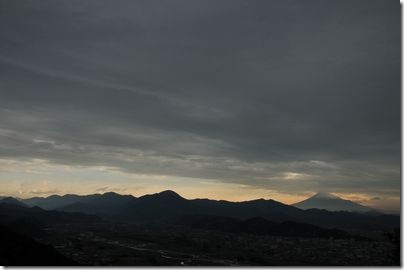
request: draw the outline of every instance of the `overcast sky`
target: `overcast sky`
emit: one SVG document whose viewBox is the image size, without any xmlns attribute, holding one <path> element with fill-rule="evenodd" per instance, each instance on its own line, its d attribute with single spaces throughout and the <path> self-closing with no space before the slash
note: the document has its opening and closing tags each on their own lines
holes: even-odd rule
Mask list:
<svg viewBox="0 0 404 270">
<path fill-rule="evenodd" d="M 26 197 L 70 192 L 89 193 L 113 190 L 139 195 L 148 191 L 157 191 L 169 188 L 182 191 L 185 197 L 205 197 L 237 200 L 264 196 L 286 201 L 318 191 L 334 192 L 382 208 L 398 209 L 400 190 L 400 37 L 400 3 L 392 0 L 262 0 L 189 0 L 105 1 L 101 0 L 25 1 L 0 0 L 0 187 L 4 194 Z"/>
</svg>

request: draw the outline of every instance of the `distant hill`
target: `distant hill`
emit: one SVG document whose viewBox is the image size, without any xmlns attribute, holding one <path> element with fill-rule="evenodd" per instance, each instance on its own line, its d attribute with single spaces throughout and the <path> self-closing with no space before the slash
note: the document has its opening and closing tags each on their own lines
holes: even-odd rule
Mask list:
<svg viewBox="0 0 404 270">
<path fill-rule="evenodd" d="M 4 203 L 8 204 L 15 205 L 23 207 L 28 207 L 27 205 L 19 200 L 12 197 L 4 197 L 0 199 L 0 204 Z"/>
<path fill-rule="evenodd" d="M 312 208 L 320 209 L 324 209 L 330 211 L 344 211 L 364 213 L 367 212 L 374 212 L 374 210 L 368 207 L 366 207 L 354 202 L 340 198 L 332 194 L 327 193 L 323 192 L 320 192 L 307 199 L 292 205 L 296 207 L 302 209 L 314 209 Z"/>
<path fill-rule="evenodd" d="M 132 195 L 122 195 L 112 192 L 107 192 L 109 193 L 99 194 L 83 195 L 67 194 L 62 196 L 58 195 L 53 195 L 45 198 L 41 197 L 35 197 L 27 199 L 21 200 L 26 204 L 30 206 L 37 206 L 46 210 L 62 209 L 65 211 L 75 212 L 76 211 L 80 212 L 85 210 L 85 212 L 91 213 L 95 213 L 100 211 L 107 212 L 109 208 L 120 204 L 125 203 L 134 198 Z M 94 209 L 95 205 L 102 206 L 104 207 L 98 209 Z M 104 209 L 105 206 L 108 209 Z"/>
<path fill-rule="evenodd" d="M 113 213 L 121 208 L 126 204 L 135 199 L 132 195 L 121 195 L 113 192 L 109 192 L 100 195 L 98 194 L 87 196 L 83 199 L 71 204 L 66 205 L 62 207 L 56 208 L 58 210 L 68 212 L 79 212 L 93 214 L 104 214 L 108 215 L 109 213 Z"/>
<path fill-rule="evenodd" d="M 43 209 L 48 210 L 52 210 L 58 208 L 63 207 L 67 205 L 82 201 L 85 201 L 89 199 L 95 195 L 89 195 L 83 196 L 72 194 L 67 194 L 62 196 L 58 195 L 52 195 L 48 197 L 35 197 L 27 199 L 23 199 L 22 201 L 26 204 L 30 206 L 37 206 Z"/>
<path fill-rule="evenodd" d="M 75 266 L 77 263 L 65 257 L 55 250 L 53 247 L 42 244 L 27 236 L 18 234 L 4 226 L 0 225 L 0 265 L 5 266 Z"/>
</svg>

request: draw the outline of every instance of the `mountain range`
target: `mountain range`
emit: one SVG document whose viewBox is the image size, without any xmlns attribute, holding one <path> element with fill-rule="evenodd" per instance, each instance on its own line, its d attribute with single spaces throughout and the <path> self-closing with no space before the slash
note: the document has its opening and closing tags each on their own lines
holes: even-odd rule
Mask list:
<svg viewBox="0 0 404 270">
<path fill-rule="evenodd" d="M 76 209 L 80 209 L 80 212 L 84 210 L 80 207 L 86 207 L 91 208 L 91 206 L 97 206 L 99 210 L 104 211 L 108 211 L 112 208 L 118 204 L 127 202 L 130 200 L 136 198 L 131 195 L 123 195 L 112 192 L 108 192 L 103 194 L 79 195 L 73 194 L 67 194 L 62 196 L 58 195 L 52 195 L 48 197 L 36 197 L 20 200 L 24 203 L 29 206 L 37 206 L 42 208 L 46 210 L 62 209 L 66 207 L 72 211 Z M 93 212 L 93 210 L 88 209 L 83 212 Z M 95 212 L 99 211 L 94 209 Z M 108 209 L 104 209 L 105 206 Z"/>
<path fill-rule="evenodd" d="M 273 200 L 266 200 L 262 199 L 240 202 L 233 202 L 220 200 L 200 199 L 187 200 L 173 191 L 168 190 L 159 193 L 142 196 L 137 198 L 130 195 L 122 195 L 115 193 L 96 194 L 83 196 L 77 195 L 55 195 L 45 198 L 32 198 L 21 201 L 29 206 L 37 206 L 62 212 L 74 212 L 97 215 L 112 221 L 133 222 L 172 222 L 182 216 L 197 215 L 206 215 L 245 219 L 261 217 L 274 222 L 282 222 L 289 221 L 305 223 L 327 228 L 340 228 L 374 230 L 399 227 L 399 216 L 382 214 L 370 215 L 363 213 L 344 211 L 330 211 L 322 209 L 302 209 Z M 317 199 L 335 200 L 339 202 L 339 198 L 322 198 L 324 194 L 320 194 Z"/>
</svg>

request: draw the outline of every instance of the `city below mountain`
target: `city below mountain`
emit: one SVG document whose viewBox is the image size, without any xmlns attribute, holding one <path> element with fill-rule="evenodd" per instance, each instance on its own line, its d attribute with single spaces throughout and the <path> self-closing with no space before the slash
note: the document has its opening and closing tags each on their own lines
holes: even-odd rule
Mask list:
<svg viewBox="0 0 404 270">
<path fill-rule="evenodd" d="M 385 265 L 397 264 L 397 256 L 390 255 L 396 252 L 400 216 L 375 213 L 371 215 L 360 211 L 332 211 L 321 209 L 302 209 L 273 200 L 260 199 L 241 202 L 235 202 L 200 199 L 187 200 L 173 191 L 168 190 L 158 193 L 136 197 L 109 192 L 104 194 L 82 195 L 54 195 L 44 198 L 17 199 L 9 197 L 0 199 L 0 226 L 5 226 L 4 231 L 11 230 L 16 241 L 30 241 L 30 246 L 20 249 L 27 254 L 39 243 L 38 250 L 38 261 L 34 260 L 27 255 L 20 261 L 21 265 L 25 264 L 40 265 L 56 264 L 103 265 L 185 265 L 297 265 L 322 265 L 330 263 L 321 258 L 330 258 L 327 252 L 332 252 L 335 265 L 343 265 L 348 260 L 353 265 Z M 350 203 L 333 195 L 321 193 L 309 199 L 312 201 L 335 202 L 343 206 Z M 353 260 L 343 257 L 348 253 L 339 245 L 349 245 L 349 249 L 355 249 L 362 258 Z M 0 258 L 7 265 L 15 265 L 20 262 L 9 251 Z M 59 256 L 55 261 L 42 259 L 53 252 Z M 317 256 L 311 257 L 310 253 L 301 251 L 315 247 Z M 0 248 L 9 249 L 9 245 L 1 244 Z M 291 258 L 289 253 L 292 249 L 295 255 Z M 348 210 L 364 209 L 352 207 Z M 386 235 L 391 238 L 385 240 Z"/>
</svg>

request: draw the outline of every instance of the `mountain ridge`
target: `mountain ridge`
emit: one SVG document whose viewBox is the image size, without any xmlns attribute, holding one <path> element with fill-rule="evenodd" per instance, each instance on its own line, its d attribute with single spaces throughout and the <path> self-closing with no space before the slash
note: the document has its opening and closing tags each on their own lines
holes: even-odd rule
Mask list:
<svg viewBox="0 0 404 270">
<path fill-rule="evenodd" d="M 186 199 L 173 191 L 163 191 L 158 193 L 141 196 L 136 198 L 130 195 L 122 195 L 115 193 L 104 195 L 97 194 L 96 196 L 86 195 L 81 197 L 72 195 L 68 198 L 83 199 L 57 208 L 58 211 L 71 212 L 76 212 L 88 214 L 95 214 L 112 221 L 129 222 L 157 222 L 161 223 L 171 222 L 179 217 L 192 214 L 203 215 L 211 215 L 245 219 L 257 217 L 261 217 L 274 222 L 292 221 L 311 224 L 325 228 L 352 228 L 373 230 L 389 228 L 393 228 L 399 226 L 399 216 L 391 215 L 383 215 L 380 213 L 372 215 L 346 211 L 333 211 L 314 209 L 300 209 L 292 205 L 288 205 L 271 199 L 269 200 L 261 199 L 239 202 L 233 202 L 221 200 L 199 199 Z M 50 198 L 54 200 L 55 196 Z M 108 198 L 112 198 L 111 202 Z"/>
<path fill-rule="evenodd" d="M 29 206 L 19 200 L 15 198 L 11 197 L 4 197 L 0 199 L 0 204 L 4 204 L 2 203 L 8 204 L 21 206 L 26 207 L 27 207 Z"/>
</svg>

